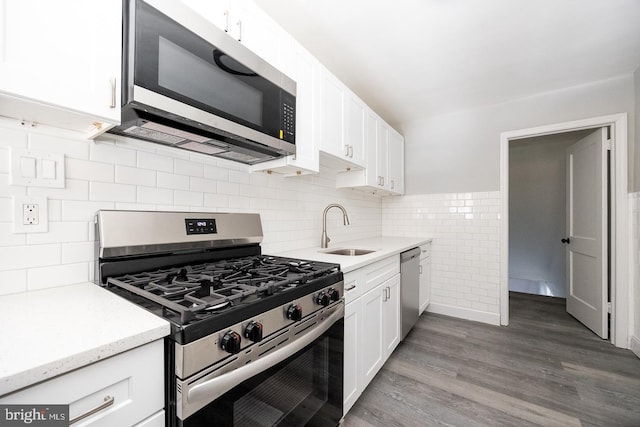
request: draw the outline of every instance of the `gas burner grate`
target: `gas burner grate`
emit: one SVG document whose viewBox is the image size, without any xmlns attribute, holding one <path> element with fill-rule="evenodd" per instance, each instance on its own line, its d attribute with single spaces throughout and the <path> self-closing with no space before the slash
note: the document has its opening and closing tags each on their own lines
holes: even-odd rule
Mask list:
<svg viewBox="0 0 640 427">
<path fill-rule="evenodd" d="M 312 280 L 338 270 L 335 264 L 260 255 L 251 257 L 232 259 L 138 273 L 109 278 L 106 285 L 125 289 L 159 304 L 166 309 L 179 314 L 183 325 L 198 317 L 229 309 L 249 298 L 253 304 L 260 299 L 301 286 Z"/>
</svg>

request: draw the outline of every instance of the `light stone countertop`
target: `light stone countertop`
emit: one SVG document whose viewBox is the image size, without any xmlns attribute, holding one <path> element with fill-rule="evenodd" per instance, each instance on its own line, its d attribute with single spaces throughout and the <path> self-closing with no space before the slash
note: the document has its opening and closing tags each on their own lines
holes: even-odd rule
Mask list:
<svg viewBox="0 0 640 427">
<path fill-rule="evenodd" d="M 0 336 L 0 396 L 51 378 L 142 345 L 162 338 L 170 333 L 169 323 L 159 317 L 92 283 L 79 284 L 9 295 L 0 296 L 0 324 L 3 330 Z"/>
<path fill-rule="evenodd" d="M 389 237 L 384 236 L 336 243 L 329 242 L 329 247 L 325 249 L 320 248 L 319 246 L 308 248 L 282 252 L 275 255 L 340 264 L 342 273 L 347 273 L 367 265 L 426 243 L 431 242 L 432 239 L 427 237 Z M 344 248 L 350 248 L 376 250 L 369 254 L 355 256 L 333 255 L 325 252 Z"/>
</svg>

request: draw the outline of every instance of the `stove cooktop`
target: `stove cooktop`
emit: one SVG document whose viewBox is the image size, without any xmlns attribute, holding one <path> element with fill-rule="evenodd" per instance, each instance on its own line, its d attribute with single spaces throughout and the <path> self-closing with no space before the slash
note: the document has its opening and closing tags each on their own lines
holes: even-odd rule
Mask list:
<svg viewBox="0 0 640 427">
<path fill-rule="evenodd" d="M 108 278 L 106 286 L 111 290 L 169 320 L 178 342 L 187 342 L 214 331 L 309 294 L 317 290 L 342 280 L 342 275 L 337 264 L 263 255 L 259 255 L 162 269 Z"/>
</svg>

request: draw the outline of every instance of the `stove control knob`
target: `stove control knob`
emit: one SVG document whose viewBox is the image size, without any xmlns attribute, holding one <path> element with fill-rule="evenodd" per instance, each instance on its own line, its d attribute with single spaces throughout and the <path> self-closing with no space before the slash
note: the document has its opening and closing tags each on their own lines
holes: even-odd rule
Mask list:
<svg viewBox="0 0 640 427">
<path fill-rule="evenodd" d="M 263 337 L 263 324 L 253 321 L 246 326 L 244 333 L 244 337 L 254 342 L 258 342 L 262 341 Z"/>
<path fill-rule="evenodd" d="M 221 348 L 227 352 L 231 354 L 235 354 L 239 352 L 241 348 L 241 336 L 237 332 L 233 331 L 228 331 L 223 335 L 221 342 Z"/>
<path fill-rule="evenodd" d="M 287 318 L 292 320 L 295 321 L 300 321 L 302 318 L 302 309 L 300 305 L 296 304 L 297 305 L 290 305 L 287 310 L 286 314 Z"/>
<path fill-rule="evenodd" d="M 331 288 L 327 291 L 327 292 L 332 302 L 335 302 L 339 300 L 340 299 L 340 295 L 338 290 Z"/>
<path fill-rule="evenodd" d="M 330 292 L 322 292 L 317 295 L 316 299 L 316 303 L 324 307 L 328 306 L 330 304 L 331 300 L 329 293 Z"/>
</svg>

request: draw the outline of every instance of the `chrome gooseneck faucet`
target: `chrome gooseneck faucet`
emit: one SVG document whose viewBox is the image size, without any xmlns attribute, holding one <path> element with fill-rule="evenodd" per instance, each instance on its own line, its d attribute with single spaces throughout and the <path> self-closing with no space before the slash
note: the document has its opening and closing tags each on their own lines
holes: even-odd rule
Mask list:
<svg viewBox="0 0 640 427">
<path fill-rule="evenodd" d="M 326 229 L 326 221 L 327 213 L 331 208 L 335 207 L 341 209 L 343 214 L 343 221 L 344 225 L 349 225 L 349 221 L 347 213 L 345 209 L 342 205 L 338 204 L 329 204 L 325 209 L 323 215 L 323 228 L 321 242 L 321 248 L 328 248 L 328 243 L 331 239 L 327 236 Z"/>
</svg>

